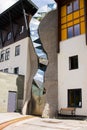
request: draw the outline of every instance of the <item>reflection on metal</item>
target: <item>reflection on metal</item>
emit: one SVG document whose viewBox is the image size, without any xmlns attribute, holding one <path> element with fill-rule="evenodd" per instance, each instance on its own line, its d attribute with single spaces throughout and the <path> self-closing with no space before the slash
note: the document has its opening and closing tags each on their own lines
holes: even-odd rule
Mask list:
<svg viewBox="0 0 87 130">
<path fill-rule="evenodd" d="M 38 58 L 38 69 L 34 77 L 33 76 L 32 91 L 32 114 L 38 115 L 42 115 L 42 111 L 44 106 L 45 101 L 44 97 L 45 99 L 45 95 L 43 95 L 47 92 L 46 91 L 43 85 L 44 81 L 44 77 L 45 73 L 48 63 L 48 58 L 46 53 L 42 45 L 39 35 L 38 29 L 41 21 L 46 14 L 50 11 L 56 8 L 56 4 L 54 2 L 53 4 L 49 4 L 45 6 L 38 10 L 36 14 L 33 17 L 30 22 L 30 34 L 31 38 L 36 54 Z"/>
</svg>

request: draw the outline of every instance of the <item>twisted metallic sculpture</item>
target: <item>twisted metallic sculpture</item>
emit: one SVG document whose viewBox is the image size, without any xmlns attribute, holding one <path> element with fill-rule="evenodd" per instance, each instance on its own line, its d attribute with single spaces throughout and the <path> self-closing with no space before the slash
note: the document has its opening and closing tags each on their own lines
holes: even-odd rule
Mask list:
<svg viewBox="0 0 87 130">
<path fill-rule="evenodd" d="M 49 4 L 45 6 L 38 10 L 36 13 L 32 18 L 30 22 L 30 35 L 34 49 L 36 54 L 38 58 L 38 69 L 36 73 L 33 78 L 32 87 L 32 97 L 33 101 L 32 99 L 33 104 L 32 111 L 33 114 L 38 114 L 38 115 L 42 114 L 40 112 L 40 107 L 38 106 L 42 105 L 43 107 L 43 101 L 42 103 L 41 98 L 45 98 L 43 96 L 46 92 L 44 85 L 43 86 L 44 81 L 44 77 L 47 66 L 49 62 L 49 60 L 47 54 L 44 49 L 39 34 L 39 26 L 41 21 L 45 16 L 48 12 L 54 9 L 55 9 L 55 4 Z"/>
</svg>

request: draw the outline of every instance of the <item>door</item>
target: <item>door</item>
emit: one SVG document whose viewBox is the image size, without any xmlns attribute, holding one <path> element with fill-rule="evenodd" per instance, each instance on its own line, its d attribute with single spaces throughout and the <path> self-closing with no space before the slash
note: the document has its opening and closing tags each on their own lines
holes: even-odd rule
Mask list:
<svg viewBox="0 0 87 130">
<path fill-rule="evenodd" d="M 10 112 L 14 112 L 16 110 L 17 98 L 17 93 L 12 91 L 9 91 L 8 94 L 8 107 L 7 111 Z"/>
</svg>

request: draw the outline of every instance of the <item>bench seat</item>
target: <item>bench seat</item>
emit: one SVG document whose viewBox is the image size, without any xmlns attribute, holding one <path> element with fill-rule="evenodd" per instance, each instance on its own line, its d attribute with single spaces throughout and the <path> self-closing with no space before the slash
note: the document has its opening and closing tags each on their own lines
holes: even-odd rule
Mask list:
<svg viewBox="0 0 87 130">
<path fill-rule="evenodd" d="M 62 112 L 66 111 L 64 112 L 69 111 L 70 111 L 72 115 L 75 115 L 75 108 L 71 107 L 66 107 L 68 108 L 61 108 L 60 110 L 60 114 L 62 114 Z"/>
</svg>

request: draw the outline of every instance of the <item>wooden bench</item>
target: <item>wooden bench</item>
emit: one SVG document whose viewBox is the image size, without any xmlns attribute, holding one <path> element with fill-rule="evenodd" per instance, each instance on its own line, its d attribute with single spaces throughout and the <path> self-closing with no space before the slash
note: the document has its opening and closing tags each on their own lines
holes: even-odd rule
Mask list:
<svg viewBox="0 0 87 130">
<path fill-rule="evenodd" d="M 67 107 L 69 108 L 61 108 L 60 110 L 60 114 L 62 114 L 62 112 L 66 111 L 64 112 L 69 111 L 71 112 L 71 115 L 75 115 L 75 108 L 71 107 Z"/>
</svg>

